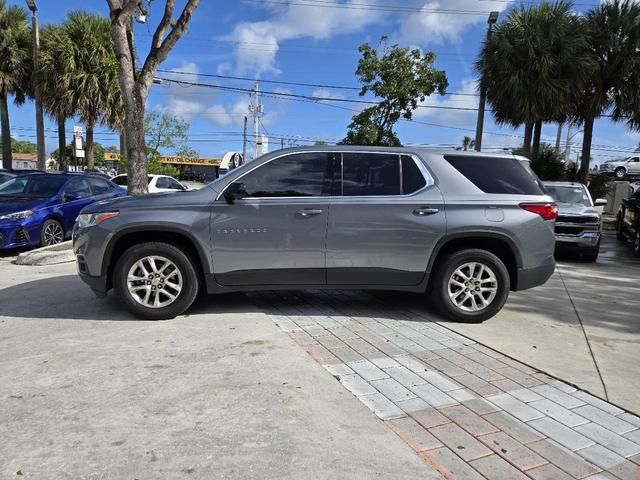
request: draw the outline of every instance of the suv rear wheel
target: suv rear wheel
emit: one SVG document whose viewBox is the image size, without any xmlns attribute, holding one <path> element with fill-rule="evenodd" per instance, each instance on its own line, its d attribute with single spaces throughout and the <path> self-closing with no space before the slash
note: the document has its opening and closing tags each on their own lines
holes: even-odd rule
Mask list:
<svg viewBox="0 0 640 480">
<path fill-rule="evenodd" d="M 614 172 L 616 178 L 621 179 L 625 177 L 626 175 L 626 169 L 623 167 L 618 167 Z"/>
<path fill-rule="evenodd" d="M 199 290 L 199 278 L 191 258 L 180 249 L 170 244 L 164 243 L 150 242 L 136 245 L 126 250 L 116 263 L 113 276 L 114 289 L 121 300 L 136 316 L 146 319 L 154 320 L 171 319 L 182 313 L 191 306 Z"/>
<path fill-rule="evenodd" d="M 509 274 L 503 262 L 495 255 L 487 251 L 478 249 L 470 249 L 453 253 L 444 259 L 440 264 L 431 283 L 431 293 L 434 297 L 436 306 L 445 317 L 456 321 L 474 323 L 481 322 L 492 317 L 500 311 L 507 299 L 510 287 L 510 279 Z"/>
</svg>

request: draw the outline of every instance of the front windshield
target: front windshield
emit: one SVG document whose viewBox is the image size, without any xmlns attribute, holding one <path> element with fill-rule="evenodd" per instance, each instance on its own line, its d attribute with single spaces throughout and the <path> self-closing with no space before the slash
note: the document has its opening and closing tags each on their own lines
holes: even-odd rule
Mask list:
<svg viewBox="0 0 640 480">
<path fill-rule="evenodd" d="M 581 204 L 587 206 L 591 206 L 591 201 L 585 189 L 580 186 L 569 186 L 545 185 L 546 189 L 553 198 L 559 203 Z"/>
<path fill-rule="evenodd" d="M 30 175 L 17 177 L 6 182 L 0 185 L 0 197 L 46 198 L 54 196 L 68 179 L 63 176 L 41 175 Z"/>
</svg>

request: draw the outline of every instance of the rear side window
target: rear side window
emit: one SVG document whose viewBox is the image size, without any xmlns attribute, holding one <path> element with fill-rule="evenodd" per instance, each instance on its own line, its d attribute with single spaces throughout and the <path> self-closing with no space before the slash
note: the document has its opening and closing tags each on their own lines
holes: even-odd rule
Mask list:
<svg viewBox="0 0 640 480">
<path fill-rule="evenodd" d="M 112 179 L 113 180 L 111 181 L 120 186 L 127 186 L 127 176 L 117 176 Z"/>
<path fill-rule="evenodd" d="M 399 160 L 399 156 L 393 155 L 362 153 L 343 153 L 343 196 L 350 196 L 400 195 L 401 190 Z"/>
<path fill-rule="evenodd" d="M 402 155 L 401 159 L 402 165 L 402 193 L 405 195 L 411 194 L 423 188 L 426 184 L 426 180 L 413 159 L 411 157 Z"/>
<path fill-rule="evenodd" d="M 477 187 L 485 193 L 502 194 L 537 195 L 544 195 L 545 191 L 539 180 L 528 166 L 521 161 L 514 158 L 455 155 L 445 155 L 444 159 Z"/>
<path fill-rule="evenodd" d="M 89 182 L 91 186 L 93 193 L 96 195 L 104 194 L 110 192 L 112 189 L 111 185 L 108 182 L 101 179 L 91 177 L 93 178 L 89 178 Z"/>
</svg>

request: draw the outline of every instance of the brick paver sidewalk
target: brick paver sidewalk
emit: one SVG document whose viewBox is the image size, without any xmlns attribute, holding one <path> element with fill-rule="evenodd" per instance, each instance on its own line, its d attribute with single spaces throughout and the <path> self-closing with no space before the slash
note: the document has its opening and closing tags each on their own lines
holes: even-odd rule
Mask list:
<svg viewBox="0 0 640 480">
<path fill-rule="evenodd" d="M 317 361 L 422 457 L 447 479 L 534 479 L 538 480 L 601 479 L 640 479 L 640 418 L 621 409 L 453 332 L 418 313 L 386 304 L 365 292 L 271 292 L 251 294 L 252 300 Z"/>
</svg>

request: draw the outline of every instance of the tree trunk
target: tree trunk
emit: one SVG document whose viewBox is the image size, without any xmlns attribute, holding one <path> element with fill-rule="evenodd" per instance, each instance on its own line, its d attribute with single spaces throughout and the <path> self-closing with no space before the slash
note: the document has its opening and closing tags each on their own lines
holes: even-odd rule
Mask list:
<svg viewBox="0 0 640 480">
<path fill-rule="evenodd" d="M 532 139 L 533 127 L 534 126 L 532 121 L 527 121 L 525 124 L 524 138 L 523 149 L 526 154 L 529 154 L 531 150 L 531 143 Z"/>
<path fill-rule="evenodd" d="M 66 141 L 65 124 L 66 120 L 64 116 L 58 116 L 57 120 L 58 126 L 58 140 L 59 144 L 58 149 L 59 154 L 58 163 L 58 167 L 60 171 L 67 171 L 66 146 Z"/>
<path fill-rule="evenodd" d="M 12 152 L 8 108 L 7 93 L 1 90 L 0 95 L 0 125 L 2 137 L 2 167 L 10 171 L 12 170 Z"/>
<path fill-rule="evenodd" d="M 539 154 L 540 146 L 541 135 L 542 125 L 542 120 L 538 118 L 535 122 L 532 149 L 531 153 L 533 158 L 537 158 Z"/>
<path fill-rule="evenodd" d="M 144 125 L 145 103 L 140 97 L 138 93 L 138 88 L 134 88 L 134 112 L 127 111 L 126 120 L 126 129 L 127 159 L 128 193 L 131 195 L 139 195 L 147 193 L 148 189 L 147 170 L 147 161 L 145 137 Z"/>
<path fill-rule="evenodd" d="M 577 181 L 586 185 L 588 178 L 589 168 L 591 153 L 591 147 L 594 123 L 594 115 L 590 112 L 585 119 L 583 133 L 583 141 L 581 163 L 577 175 Z"/>
<path fill-rule="evenodd" d="M 90 171 L 95 170 L 94 151 L 94 125 L 91 123 L 87 123 L 86 128 L 86 145 L 85 149 L 86 169 Z"/>
</svg>

